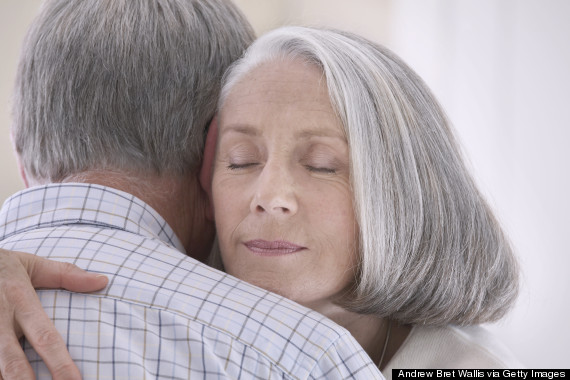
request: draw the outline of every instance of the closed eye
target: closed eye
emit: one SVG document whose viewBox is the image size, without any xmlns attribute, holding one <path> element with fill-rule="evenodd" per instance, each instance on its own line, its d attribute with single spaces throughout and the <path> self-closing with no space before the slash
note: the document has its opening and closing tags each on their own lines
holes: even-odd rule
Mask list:
<svg viewBox="0 0 570 380">
<path fill-rule="evenodd" d="M 308 165 L 305 165 L 305 168 L 311 172 L 325 174 L 336 174 L 336 170 L 331 168 L 321 167 L 316 167 Z"/>
<path fill-rule="evenodd" d="M 248 163 L 240 164 L 230 163 L 227 167 L 228 169 L 233 170 L 245 169 L 248 168 L 258 165 L 258 163 Z"/>
</svg>

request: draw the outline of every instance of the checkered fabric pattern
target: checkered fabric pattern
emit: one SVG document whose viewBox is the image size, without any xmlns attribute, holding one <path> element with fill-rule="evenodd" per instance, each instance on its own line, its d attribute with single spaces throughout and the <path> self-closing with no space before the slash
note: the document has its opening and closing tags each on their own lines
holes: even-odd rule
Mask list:
<svg viewBox="0 0 570 380">
<path fill-rule="evenodd" d="M 291 301 L 243 282 L 200 263 L 184 254 L 179 240 L 160 215 L 139 199 L 121 191 L 96 185 L 80 184 L 54 184 L 24 190 L 8 199 L 0 212 L 0 247 L 8 249 L 25 251 L 56 260 L 71 262 L 85 269 L 106 274 L 110 279 L 109 285 L 101 292 L 90 294 L 71 293 L 63 290 L 39 290 L 42 304 L 60 332 L 85 379 L 145 379 L 149 378 L 196 379 L 240 378 L 245 379 L 340 379 L 351 378 L 366 379 L 383 378 L 378 369 L 347 331 L 324 317 Z M 51 378 L 44 364 L 28 343 L 24 341 L 23 347 L 39 379 Z"/>
</svg>

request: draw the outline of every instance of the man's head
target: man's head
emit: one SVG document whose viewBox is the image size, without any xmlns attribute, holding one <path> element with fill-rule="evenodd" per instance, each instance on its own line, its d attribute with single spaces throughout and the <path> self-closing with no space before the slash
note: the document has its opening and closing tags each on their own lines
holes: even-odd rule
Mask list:
<svg viewBox="0 0 570 380">
<path fill-rule="evenodd" d="M 238 57 L 254 37 L 251 28 L 239 10 L 228 0 L 47 0 L 25 39 L 18 69 L 13 108 L 14 123 L 12 132 L 15 146 L 27 181 L 31 184 L 58 182 L 87 171 L 112 171 L 157 176 L 183 176 L 198 170 L 203 146 L 204 131 L 215 111 L 221 77 L 228 65 Z"/>
<path fill-rule="evenodd" d="M 246 19 L 230 0 L 46 0 L 30 29 L 24 43 L 18 69 L 14 98 L 12 135 L 26 186 L 55 182 L 85 182 L 114 187 L 139 197 L 162 215 L 194 257 L 202 259 L 207 255 L 213 236 L 213 224 L 206 219 L 207 202 L 197 180 L 206 129 L 215 112 L 222 74 L 254 39 L 254 33 Z"/>
</svg>

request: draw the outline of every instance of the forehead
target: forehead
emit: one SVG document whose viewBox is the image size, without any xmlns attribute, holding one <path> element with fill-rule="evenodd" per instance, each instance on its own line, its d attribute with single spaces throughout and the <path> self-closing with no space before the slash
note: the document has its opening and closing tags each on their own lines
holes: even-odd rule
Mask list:
<svg viewBox="0 0 570 380">
<path fill-rule="evenodd" d="M 334 129 L 336 133 L 344 136 L 343 130 L 330 101 L 325 77 L 320 69 L 314 65 L 297 60 L 281 60 L 264 63 L 245 74 L 233 86 L 228 93 L 220 111 L 220 125 L 222 133 L 227 124 L 260 127 L 265 128 L 272 124 L 287 123 L 289 128 L 297 129 L 296 127 L 308 129 Z"/>
<path fill-rule="evenodd" d="M 250 70 L 242 76 L 234 86 L 230 93 L 230 97 L 233 92 L 246 92 L 255 89 L 259 91 L 263 91 L 266 95 L 279 94 L 300 95 L 305 98 L 325 96 L 328 100 L 328 95 L 326 85 L 326 81 L 320 68 L 312 64 L 304 62 L 299 59 L 295 59 L 285 58 L 266 62 L 259 65 Z"/>
</svg>

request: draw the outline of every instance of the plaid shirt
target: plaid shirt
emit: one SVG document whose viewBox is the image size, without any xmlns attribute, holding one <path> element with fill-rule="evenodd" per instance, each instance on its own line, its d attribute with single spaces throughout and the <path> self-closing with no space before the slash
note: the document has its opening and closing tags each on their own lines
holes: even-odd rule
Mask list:
<svg viewBox="0 0 570 380">
<path fill-rule="evenodd" d="M 42 290 L 38 292 L 44 308 L 55 324 L 85 379 L 206 378 L 282 379 L 347 378 L 373 379 L 382 377 L 375 365 L 348 332 L 326 318 L 291 301 L 243 282 L 200 263 L 182 253 L 184 249 L 172 230 L 160 215 L 143 202 L 129 194 L 103 186 L 84 184 L 54 184 L 25 190 L 8 199 L 0 212 L 0 246 L 7 249 L 26 251 L 57 260 L 71 262 L 85 269 L 107 275 L 110 281 L 106 289 L 98 293 L 86 294 L 71 293 L 63 290 Z M 51 378 L 45 365 L 25 340 L 23 347 L 38 377 L 44 379 Z"/>
</svg>

